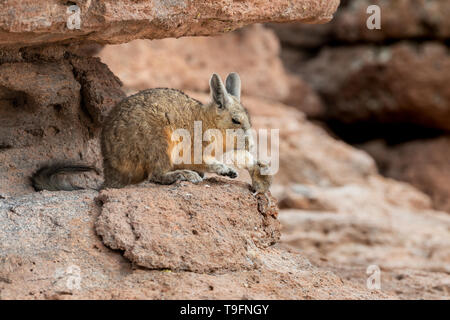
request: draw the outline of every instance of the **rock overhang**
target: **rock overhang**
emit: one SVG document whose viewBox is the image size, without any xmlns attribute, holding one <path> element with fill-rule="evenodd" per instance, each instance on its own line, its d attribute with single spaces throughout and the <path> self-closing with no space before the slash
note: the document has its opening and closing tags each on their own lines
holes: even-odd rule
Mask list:
<svg viewBox="0 0 450 320">
<path fill-rule="evenodd" d="M 0 3 L 0 47 L 23 47 L 56 43 L 65 43 L 96 42 L 102 44 L 115 44 L 127 42 L 136 39 L 158 39 L 170 37 L 205 35 L 213 35 L 231 31 L 249 24 L 267 22 L 287 22 L 324 23 L 330 21 L 339 4 L 340 0 L 298 0 L 294 1 L 282 0 L 265 1 L 247 0 L 234 1 L 230 0 L 207 1 L 191 0 L 150 1 L 144 0 L 137 1 L 123 0 L 119 1 L 109 0 L 76 0 L 72 1 L 52 0 L 15 1 L 8 0 Z"/>
</svg>

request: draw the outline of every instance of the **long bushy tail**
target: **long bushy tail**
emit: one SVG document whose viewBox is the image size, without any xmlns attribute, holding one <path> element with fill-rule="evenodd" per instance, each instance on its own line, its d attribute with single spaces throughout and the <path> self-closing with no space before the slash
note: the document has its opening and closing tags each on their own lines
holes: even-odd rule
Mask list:
<svg viewBox="0 0 450 320">
<path fill-rule="evenodd" d="M 78 186 L 74 186 L 65 179 L 62 179 L 61 174 L 94 171 L 98 173 L 98 171 L 95 167 L 91 166 L 84 165 L 71 163 L 55 163 L 57 164 L 47 165 L 39 169 L 32 175 L 31 179 L 32 185 L 36 191 L 48 190 L 51 191 L 70 191 L 84 189 L 84 188 Z"/>
</svg>

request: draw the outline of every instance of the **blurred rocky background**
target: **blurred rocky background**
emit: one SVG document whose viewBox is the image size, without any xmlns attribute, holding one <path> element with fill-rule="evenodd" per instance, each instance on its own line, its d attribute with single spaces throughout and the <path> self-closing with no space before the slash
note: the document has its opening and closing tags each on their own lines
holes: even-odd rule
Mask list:
<svg viewBox="0 0 450 320">
<path fill-rule="evenodd" d="M 174 1 L 128 2 L 120 6 L 108 1 L 75 1 L 87 15 L 82 31 L 66 31 L 63 25 L 45 23 L 46 16 L 60 17 L 52 10 L 38 20 L 3 19 L 6 31 L 0 34 L 0 99 L 0 298 L 117 298 L 362 299 L 450 299 L 450 137 L 450 93 L 448 84 L 450 67 L 448 47 L 450 6 L 446 1 L 430 0 L 343 0 L 332 21 L 325 24 L 336 9 L 337 1 L 320 0 L 223 2 Z M 175 87 L 202 101 L 207 101 L 209 75 L 215 71 L 223 77 L 234 70 L 242 76 L 243 104 L 248 108 L 254 128 L 280 129 L 280 168 L 271 191 L 278 202 L 278 219 L 258 213 L 258 204 L 245 183 L 248 177 L 243 172 L 239 182 L 214 177 L 197 186 L 186 183 L 166 187 L 144 184 L 119 190 L 34 193 L 27 177 L 42 164 L 57 159 L 75 159 L 101 166 L 98 136 L 104 116 L 115 103 L 127 95 L 152 87 Z M 367 8 L 371 3 L 381 6 L 381 30 L 366 29 Z M 381 269 L 381 289 L 367 288 L 368 266 Z M 102 180 L 97 174 L 72 177 L 81 185 L 93 186 Z M 66 280 L 77 274 L 81 272 L 81 285 L 68 288 Z M 24 11 L 31 3 L 23 2 L 15 8 Z M 41 36 L 37 37 L 27 33 L 34 28 Z M 254 22 L 262 22 L 227 32 Z"/>
<path fill-rule="evenodd" d="M 286 25 L 269 25 L 281 41 L 281 56 L 286 69 L 306 81 L 320 97 L 323 107 L 319 112 L 312 113 L 307 109 L 302 110 L 310 117 L 324 122 L 333 133 L 345 141 L 367 151 L 376 161 L 381 174 L 410 183 L 431 197 L 434 208 L 450 212 L 450 158 L 448 154 L 450 125 L 450 57 L 448 48 L 450 36 L 450 2 L 435 0 L 403 0 L 397 1 L 350 0 L 342 2 L 334 20 L 328 24 L 318 26 L 294 24 Z M 367 15 L 366 10 L 371 3 L 381 7 L 381 30 L 369 30 L 366 26 Z"/>
</svg>

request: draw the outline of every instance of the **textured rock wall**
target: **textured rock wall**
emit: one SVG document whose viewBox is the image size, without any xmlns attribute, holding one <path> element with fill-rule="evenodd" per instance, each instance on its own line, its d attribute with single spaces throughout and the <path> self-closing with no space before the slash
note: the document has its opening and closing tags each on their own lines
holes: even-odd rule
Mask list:
<svg viewBox="0 0 450 320">
<path fill-rule="evenodd" d="M 0 195 L 18 195 L 33 191 L 28 177 L 37 169 L 47 162 L 68 160 L 94 164 L 101 169 L 101 158 L 98 145 L 98 138 L 103 117 L 115 103 L 125 96 L 121 89 L 121 83 L 98 58 L 78 56 L 63 47 L 50 47 L 7 51 L 0 66 L 0 164 Z M 77 180 L 80 185 L 87 184 L 94 186 L 99 183 L 100 177 L 89 174 Z"/>
<path fill-rule="evenodd" d="M 320 88 L 334 84 L 341 87 L 347 82 L 332 77 L 310 84 L 287 73 L 279 59 L 280 47 L 272 31 L 257 26 L 216 38 L 194 38 L 134 42 L 117 47 L 106 47 L 100 56 L 124 83 L 124 90 L 128 93 L 148 87 L 167 86 L 183 89 L 202 101 L 207 101 L 207 81 L 211 72 L 240 72 L 243 79 L 243 103 L 249 109 L 254 127 L 280 129 L 280 169 L 271 192 L 279 199 L 282 210 L 278 211 L 273 197 L 271 210 L 260 210 L 267 204 L 250 193 L 248 184 L 223 178 L 210 178 L 198 185 L 182 182 L 168 187 L 145 183 L 119 190 L 33 193 L 28 182 L 29 174 L 44 161 L 67 159 L 100 165 L 97 137 L 104 117 L 113 104 L 124 96 L 120 81 L 96 58 L 88 57 L 97 49 L 92 42 L 109 43 L 127 42 L 133 39 L 221 33 L 256 21 L 283 21 L 324 22 L 330 18 L 338 1 L 312 0 L 286 1 L 74 1 L 81 9 L 82 29 L 69 32 L 65 25 L 68 2 L 3 1 L 0 19 L 0 44 L 5 46 L 0 52 L 0 174 L 0 298 L 53 299 L 184 299 L 188 298 L 239 299 L 310 299 L 449 298 L 449 219 L 447 214 L 432 210 L 430 198 L 410 185 L 381 177 L 372 158 L 367 154 L 331 137 L 326 130 L 310 122 L 299 109 L 317 117 L 327 111 L 312 87 L 325 97 Z M 423 55 L 443 53 L 442 49 L 429 49 L 421 53 L 396 47 L 438 88 L 445 73 L 434 79 L 421 63 Z M 324 43 L 322 39 L 331 38 L 327 25 L 306 31 L 312 49 L 293 58 L 304 61 Z M 368 264 L 380 266 L 382 273 L 382 290 L 369 290 L 366 286 Z M 401 65 L 402 59 L 397 57 L 392 65 L 381 55 L 388 68 L 412 78 L 408 84 L 422 81 Z M 338 73 L 328 60 L 326 65 L 307 73 L 312 77 Z M 412 104 L 420 112 L 422 103 L 413 104 L 415 96 L 395 95 L 394 104 Z M 74 177 L 79 184 L 95 186 L 102 178 L 95 175 Z M 388 71 L 380 73 L 379 84 L 392 76 Z M 347 10 L 361 10 L 357 5 L 344 1 Z M 422 113 L 421 118 L 441 125 L 439 117 L 428 118 Z M 354 36 L 343 33 L 340 41 L 351 42 Z M 352 106 L 351 93 L 350 83 L 345 95 Z M 75 44 L 86 41 L 90 43 L 88 47 Z M 50 42 L 52 46 L 30 46 Z M 427 100 L 433 92 L 425 88 Z M 430 1 L 427 10 L 439 3 Z M 421 32 L 412 29 L 410 38 Z M 352 14 L 346 20 L 361 16 Z"/>
<path fill-rule="evenodd" d="M 141 0 L 76 0 L 67 2 L 62 0 L 30 0 L 22 1 L 9 0 L 0 2 L 0 46 L 19 46 L 36 45 L 60 42 L 68 43 L 92 41 L 98 43 L 122 43 L 144 38 L 155 39 L 193 35 L 210 35 L 227 32 L 248 24 L 272 21 L 276 22 L 299 21 L 311 23 L 323 23 L 329 21 L 339 5 L 339 0 L 298 0 L 294 1 L 280 0 L 265 1 L 253 0 L 236 1 L 228 0 L 157 0 L 153 1 Z M 68 29 L 67 22 L 69 18 L 74 19 L 76 14 L 79 15 L 80 27 Z M 79 12 L 69 11 L 69 6 L 77 5 Z"/>
<path fill-rule="evenodd" d="M 264 217 L 256 210 L 256 200 L 244 184 L 213 179 L 196 186 L 186 183 L 169 186 L 144 185 L 123 189 L 119 191 L 106 190 L 95 200 L 97 192 L 89 191 L 35 193 L 0 202 L 0 280 L 0 299 L 332 299 L 372 299 L 393 297 L 392 295 L 365 290 L 364 282 L 356 283 L 342 279 L 332 272 L 318 269 L 299 253 L 280 247 L 266 246 L 279 238 L 279 222 L 271 217 Z M 121 242 L 133 264 L 124 258 L 120 252 L 109 249 L 95 233 L 94 224 L 109 245 Z M 133 248 L 126 246 L 134 241 L 140 244 Z M 176 196 L 176 202 L 169 199 Z"/>
<path fill-rule="evenodd" d="M 166 39 L 154 41 L 140 40 L 121 45 L 105 47 L 98 55 L 125 84 L 125 89 L 132 92 L 151 87 L 171 87 L 200 92 L 209 92 L 208 79 L 213 72 L 219 73 L 223 78 L 232 70 L 238 71 L 243 82 L 243 94 L 263 98 L 274 101 L 293 102 L 296 107 L 311 114 L 316 114 L 323 110 L 319 98 L 303 80 L 287 73 L 279 57 L 280 53 L 280 43 L 274 32 L 260 25 L 255 25 L 231 33 L 215 37 L 189 37 L 178 39 Z M 133 55 L 133 59 L 124 59 L 124 57 Z"/>
<path fill-rule="evenodd" d="M 450 213 L 450 167 L 449 163 L 450 137 L 444 136 L 435 139 L 417 140 L 407 142 L 394 146 L 390 146 L 382 141 L 373 141 L 359 146 L 368 152 L 379 164 L 380 169 L 382 173 L 393 178 L 406 181 L 410 183 L 431 196 L 435 207 Z"/>
<path fill-rule="evenodd" d="M 445 156 L 445 148 L 441 141 L 446 141 L 450 131 L 450 98 L 449 83 L 450 57 L 448 47 L 450 36 L 450 26 L 447 18 L 450 11 L 450 2 L 437 0 L 363 1 L 344 1 L 332 23 L 320 26 L 307 26 L 296 24 L 270 26 L 281 39 L 283 60 L 287 68 L 301 77 L 320 95 L 324 107 L 317 117 L 327 122 L 336 133 L 348 142 L 361 144 L 376 139 L 386 140 L 387 148 L 367 148 L 377 161 L 382 173 L 394 178 L 410 182 L 432 197 L 435 208 L 449 211 L 447 202 L 449 183 L 440 177 L 445 177 L 450 165 L 448 161 L 435 161 Z M 366 26 L 367 15 L 366 10 L 371 3 L 381 7 L 381 30 L 369 30 Z M 414 156 L 405 150 L 415 149 Z"/>
<path fill-rule="evenodd" d="M 331 23 L 321 26 L 306 26 L 297 24 L 281 25 L 271 25 L 284 45 L 283 58 L 288 69 L 302 76 L 324 98 L 327 108 L 322 117 L 348 123 L 364 121 L 386 123 L 410 123 L 450 131 L 450 95 L 446 85 L 450 60 L 445 42 L 450 36 L 449 23 L 443 17 L 449 13 L 450 5 L 445 1 L 427 1 L 417 0 L 395 1 L 363 1 L 346 1 Z M 366 10 L 369 4 L 378 4 L 381 9 L 381 30 L 369 30 L 366 26 L 367 15 Z"/>
</svg>

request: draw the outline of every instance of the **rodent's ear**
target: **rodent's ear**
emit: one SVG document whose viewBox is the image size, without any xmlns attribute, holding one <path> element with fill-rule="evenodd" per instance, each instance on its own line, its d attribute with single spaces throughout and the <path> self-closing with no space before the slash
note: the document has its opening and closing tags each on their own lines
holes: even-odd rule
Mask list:
<svg viewBox="0 0 450 320">
<path fill-rule="evenodd" d="M 220 108 L 225 108 L 226 104 L 227 97 L 227 93 L 222 81 L 218 75 L 214 73 L 211 78 L 210 81 L 210 85 L 211 95 L 214 102 L 219 105 Z"/>
<path fill-rule="evenodd" d="M 233 72 L 228 75 L 226 79 L 226 89 L 228 93 L 235 97 L 239 101 L 240 101 L 241 87 L 241 81 L 239 76 L 237 73 Z"/>
</svg>

